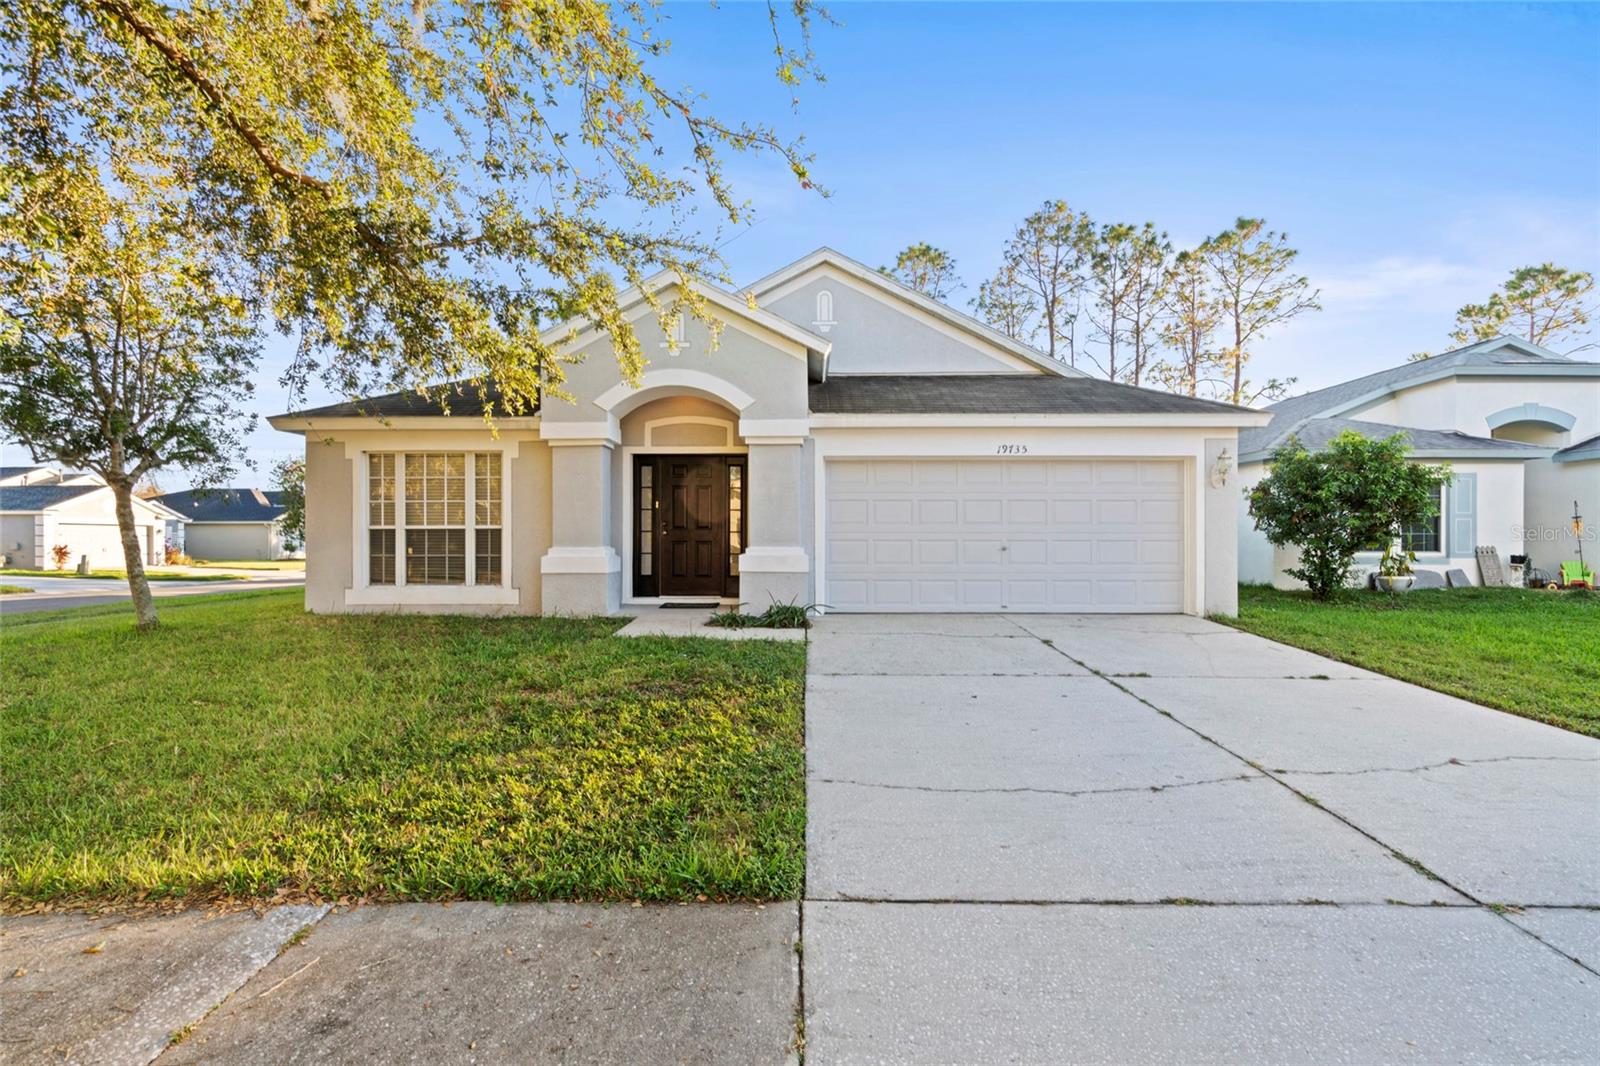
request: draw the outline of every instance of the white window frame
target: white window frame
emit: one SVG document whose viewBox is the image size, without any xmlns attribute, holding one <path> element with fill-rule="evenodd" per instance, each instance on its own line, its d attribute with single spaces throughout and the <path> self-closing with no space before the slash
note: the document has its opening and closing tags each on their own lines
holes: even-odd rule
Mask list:
<svg viewBox="0 0 1600 1066">
<path fill-rule="evenodd" d="M 511 582 L 515 539 L 510 496 L 512 448 L 500 443 L 486 445 L 419 441 L 415 445 L 364 449 L 354 454 L 353 569 L 351 587 L 346 591 L 345 603 L 352 606 L 453 605 L 511 605 L 519 602 L 520 592 Z M 465 582 L 460 584 L 411 584 L 406 581 L 405 525 L 405 460 L 407 455 L 464 452 L 466 481 Z M 396 559 L 394 584 L 372 584 L 370 580 L 370 511 L 368 495 L 368 459 L 373 454 L 394 454 L 396 468 L 395 505 Z M 500 465 L 501 582 L 496 585 L 476 584 L 476 460 L 479 453 L 499 455 Z"/>
</svg>

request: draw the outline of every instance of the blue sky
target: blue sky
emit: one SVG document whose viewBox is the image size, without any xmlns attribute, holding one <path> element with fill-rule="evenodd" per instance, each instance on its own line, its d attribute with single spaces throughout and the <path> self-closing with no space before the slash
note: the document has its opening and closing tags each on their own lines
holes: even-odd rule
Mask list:
<svg viewBox="0 0 1600 1066">
<path fill-rule="evenodd" d="M 724 248 L 736 281 L 752 280 L 824 243 L 876 266 L 907 244 L 923 239 L 954 252 L 965 286 L 952 301 L 962 307 L 997 264 L 1002 243 L 1018 220 L 1047 198 L 1060 197 L 1100 221 L 1156 222 L 1182 247 L 1220 230 L 1241 214 L 1259 215 L 1289 235 L 1326 308 L 1278 331 L 1260 346 L 1251 376 L 1297 376 L 1304 387 L 1319 386 L 1401 361 L 1412 351 L 1444 348 L 1456 307 L 1485 296 L 1515 267 L 1546 260 L 1600 271 L 1600 10 L 1586 5 L 1326 5 L 833 4 L 839 26 L 818 28 L 814 46 L 827 83 L 804 87 L 797 112 L 773 78 L 764 4 L 666 3 L 672 50 L 667 78 L 707 92 L 714 108 L 804 133 L 829 199 L 799 191 L 779 167 L 741 160 L 729 169 L 759 220 Z M 262 370 L 257 413 L 275 413 L 287 402 L 275 382 L 286 353 L 276 342 Z M 300 443 L 262 423 L 250 443 L 261 472 Z"/>
</svg>

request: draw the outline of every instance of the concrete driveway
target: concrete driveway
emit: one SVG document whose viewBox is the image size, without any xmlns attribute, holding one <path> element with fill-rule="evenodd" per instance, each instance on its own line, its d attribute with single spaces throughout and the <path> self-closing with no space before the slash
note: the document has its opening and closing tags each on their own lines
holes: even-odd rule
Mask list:
<svg viewBox="0 0 1600 1066">
<path fill-rule="evenodd" d="M 807 1062 L 1433 1062 L 1594 1061 L 1600 1030 L 1600 742 L 1500 713 L 1193 618 L 1176 616 L 828 616 L 814 632 L 808 670 L 809 860 L 803 927 Z"/>
</svg>

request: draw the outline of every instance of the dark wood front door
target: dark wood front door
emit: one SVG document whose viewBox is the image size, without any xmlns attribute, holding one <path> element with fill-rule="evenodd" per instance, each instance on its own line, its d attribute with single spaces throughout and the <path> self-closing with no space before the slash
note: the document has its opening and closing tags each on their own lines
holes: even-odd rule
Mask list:
<svg viewBox="0 0 1600 1066">
<path fill-rule="evenodd" d="M 657 525 L 661 596 L 722 596 L 727 578 L 728 534 L 727 463 L 718 456 L 686 456 L 661 458 L 657 469 L 662 490 Z"/>
</svg>

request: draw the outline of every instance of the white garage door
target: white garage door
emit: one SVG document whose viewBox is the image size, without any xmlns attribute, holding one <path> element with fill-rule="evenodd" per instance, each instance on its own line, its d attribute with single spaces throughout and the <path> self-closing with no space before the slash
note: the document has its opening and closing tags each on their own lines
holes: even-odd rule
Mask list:
<svg viewBox="0 0 1600 1066">
<path fill-rule="evenodd" d="M 845 611 L 1047 611 L 1174 612 L 1183 610 L 1185 528 L 1182 469 L 1177 461 L 997 460 L 832 460 L 826 464 L 826 604 Z"/>
</svg>

